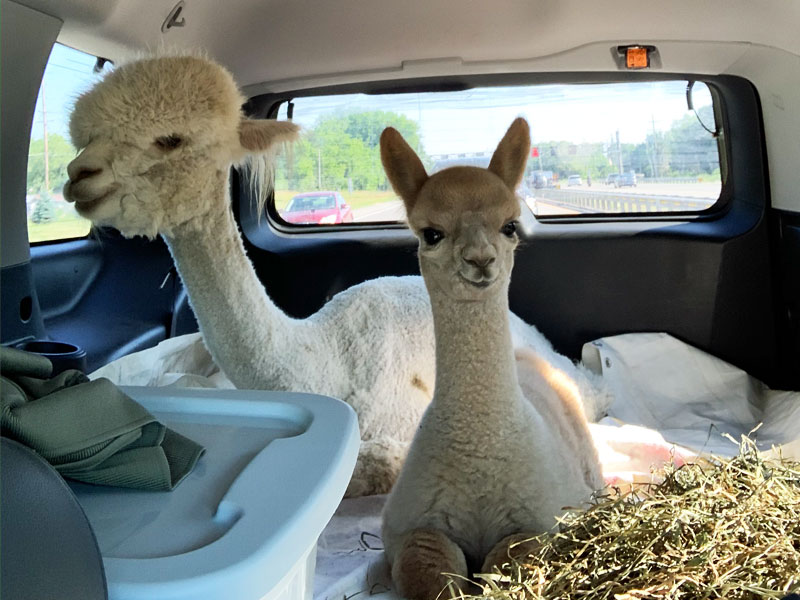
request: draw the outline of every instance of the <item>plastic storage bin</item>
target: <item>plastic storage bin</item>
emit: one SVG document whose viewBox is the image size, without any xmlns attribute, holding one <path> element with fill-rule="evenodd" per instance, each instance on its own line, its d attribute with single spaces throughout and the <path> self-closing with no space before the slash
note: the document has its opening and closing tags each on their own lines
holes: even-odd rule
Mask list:
<svg viewBox="0 0 800 600">
<path fill-rule="evenodd" d="M 172 492 L 148 492 L 70 482 L 95 532 L 103 558 L 111 600 L 166 600 L 189 599 L 226 600 L 298 600 L 311 597 L 317 539 L 342 498 L 356 462 L 359 445 L 357 419 L 351 408 L 339 400 L 308 394 L 254 391 L 125 387 L 125 391 L 168 426 L 207 447 L 195 470 Z"/>
</svg>

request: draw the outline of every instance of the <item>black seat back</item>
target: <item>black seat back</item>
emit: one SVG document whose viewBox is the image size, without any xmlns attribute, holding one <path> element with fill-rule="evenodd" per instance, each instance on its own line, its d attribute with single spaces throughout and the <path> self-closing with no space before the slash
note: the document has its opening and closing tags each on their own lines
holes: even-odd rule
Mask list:
<svg viewBox="0 0 800 600">
<path fill-rule="evenodd" d="M 2 436 L 0 450 L 0 530 L 2 537 L 0 548 L 0 579 L 3 600 L 49 600 L 55 598 L 62 600 L 104 600 L 108 597 L 102 558 L 92 529 L 76 498 L 62 477 L 45 461 L 30 449 Z"/>
</svg>

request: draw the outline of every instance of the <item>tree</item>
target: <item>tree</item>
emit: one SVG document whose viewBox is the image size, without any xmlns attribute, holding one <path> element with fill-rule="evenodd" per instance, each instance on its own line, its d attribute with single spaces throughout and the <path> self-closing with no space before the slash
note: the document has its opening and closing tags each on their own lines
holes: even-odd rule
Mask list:
<svg viewBox="0 0 800 600">
<path fill-rule="evenodd" d="M 76 155 L 74 148 L 65 138 L 58 134 L 52 133 L 48 135 L 48 161 L 50 187 L 49 192 L 54 192 L 60 189 L 67 180 L 67 165 Z M 45 188 L 45 174 L 44 139 L 31 140 L 29 151 L 27 173 L 27 187 L 28 193 L 34 193 Z"/>
<path fill-rule="evenodd" d="M 609 172 L 617 169 L 610 164 L 606 149 L 602 143 L 583 143 L 577 144 L 566 141 L 550 141 L 538 143 L 539 157 L 530 159 L 529 164 L 533 170 L 539 170 L 541 163 L 541 170 L 556 173 L 560 179 L 565 179 L 571 174 L 578 174 L 582 176 L 590 175 L 594 178 L 603 178 Z M 623 159 L 626 160 L 625 149 L 623 147 Z"/>
<path fill-rule="evenodd" d="M 369 189 L 384 189 L 388 187 L 380 160 L 380 136 L 385 128 L 391 126 L 398 130 L 410 146 L 414 149 L 425 166 L 430 169 L 432 162 L 424 150 L 422 143 L 419 124 L 404 115 L 388 111 L 371 111 L 367 112 L 354 112 L 346 115 L 345 133 L 362 141 L 369 150 L 369 161 L 363 165 L 369 173 L 370 185 Z"/>
<path fill-rule="evenodd" d="M 322 161 L 322 178 L 324 183 L 323 187 L 337 189 L 347 189 L 350 181 L 355 189 L 375 189 L 377 185 L 377 180 L 372 169 L 375 153 L 362 140 L 349 135 L 346 130 L 349 120 L 334 116 L 322 120 L 315 128 L 310 141 L 318 150 L 318 159 Z"/>
<path fill-rule="evenodd" d="M 430 162 L 422 147 L 419 125 L 404 115 L 385 111 L 338 113 L 321 117 L 314 126 L 288 154 L 279 159 L 278 172 L 287 174 L 285 184 L 289 189 L 338 189 L 372 190 L 386 189 L 388 185 L 381 165 L 379 144 L 380 136 L 385 127 L 392 126 L 401 132 L 410 145 L 418 151 L 422 160 Z"/>
<path fill-rule="evenodd" d="M 33 223 L 38 224 L 48 223 L 55 219 L 55 207 L 49 191 L 41 189 L 39 199 L 36 203 L 31 219 Z"/>
<path fill-rule="evenodd" d="M 667 176 L 669 171 L 669 158 L 665 132 L 657 131 L 653 130 L 652 132 L 647 134 L 645 143 L 637 146 L 637 151 L 645 153 L 647 158 L 646 167 L 642 171 L 647 177 L 658 177 Z"/>
<path fill-rule="evenodd" d="M 637 173 L 644 173 L 645 176 L 652 177 L 653 176 L 653 167 L 648 150 L 647 143 L 642 143 L 633 146 L 629 153 L 629 157 L 628 161 L 625 165 L 625 171 L 628 171 L 632 170 Z"/>
<path fill-rule="evenodd" d="M 406 116 L 397 113 L 385 111 L 372 111 L 368 112 L 356 112 L 346 115 L 346 125 L 345 130 L 348 135 L 362 140 L 368 148 L 379 148 L 380 136 L 386 127 L 393 127 L 401 133 L 409 145 L 417 152 L 422 151 L 422 146 L 419 128 L 419 124 Z"/>
<path fill-rule="evenodd" d="M 717 141 L 700 123 L 694 114 L 688 114 L 681 119 L 675 122 L 667 133 L 666 138 L 669 166 L 674 173 L 681 174 L 696 175 L 700 173 L 711 173 L 719 168 L 719 158 Z M 712 106 L 708 105 L 698 109 L 699 119 L 708 127 L 713 129 L 714 119 Z"/>
</svg>

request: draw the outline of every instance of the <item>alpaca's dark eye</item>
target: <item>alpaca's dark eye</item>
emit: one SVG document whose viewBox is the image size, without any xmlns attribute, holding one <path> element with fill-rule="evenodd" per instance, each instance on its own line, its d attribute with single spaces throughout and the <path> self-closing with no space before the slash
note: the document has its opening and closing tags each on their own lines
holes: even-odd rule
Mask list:
<svg viewBox="0 0 800 600">
<path fill-rule="evenodd" d="M 502 233 L 508 237 L 512 237 L 516 232 L 517 222 L 515 221 L 510 221 L 504 225 L 501 229 L 501 233 Z"/>
<path fill-rule="evenodd" d="M 425 241 L 430 247 L 435 245 L 445 237 L 442 231 L 432 228 L 422 228 L 422 234 Z"/>
<path fill-rule="evenodd" d="M 166 151 L 170 151 L 175 149 L 179 147 L 183 142 L 182 138 L 174 134 L 172 135 L 157 137 L 154 143 L 159 149 Z"/>
</svg>

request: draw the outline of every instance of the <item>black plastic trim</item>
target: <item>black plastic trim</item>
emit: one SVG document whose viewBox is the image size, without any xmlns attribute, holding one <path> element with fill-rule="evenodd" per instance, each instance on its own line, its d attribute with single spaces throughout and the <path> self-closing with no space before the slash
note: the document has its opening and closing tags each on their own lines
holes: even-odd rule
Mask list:
<svg viewBox="0 0 800 600">
<path fill-rule="evenodd" d="M 86 235 L 82 236 L 72 237 L 58 238 L 49 240 L 45 240 L 30 242 L 30 247 L 32 248 L 46 246 L 63 243 L 70 242 L 77 242 L 85 240 L 90 239 L 92 235 L 93 229 L 90 228 L 90 230 Z"/>
<path fill-rule="evenodd" d="M 38 246 L 31 249 L 33 275 L 44 318 L 45 335 L 40 337 L 75 344 L 87 351 L 87 369 L 91 371 L 125 354 L 153 346 L 168 336 L 173 324 L 176 297 L 182 287 L 176 277 L 165 278 L 173 269 L 172 259 L 162 239 L 148 241 L 142 238 L 125 239 L 116 231 L 102 229 L 88 239 Z"/>
<path fill-rule="evenodd" d="M 772 209 L 769 214 L 771 227 L 773 278 L 775 289 L 774 309 L 777 337 L 777 360 L 780 376 L 774 385 L 780 389 L 789 389 L 800 390 L 800 313 L 800 213 Z"/>
<path fill-rule="evenodd" d="M 34 283 L 32 266 L 30 260 L 20 264 L 4 267 L 0 271 L 0 286 L 2 290 L 0 297 L 0 309 L 2 340 L 2 344 L 11 344 L 24 340 L 42 337 L 45 332 L 44 323 L 37 293 Z"/>
<path fill-rule="evenodd" d="M 420 79 L 409 83 L 409 91 L 434 89 L 458 80 L 467 85 L 508 85 L 512 83 L 609 82 L 639 80 L 673 80 L 677 78 L 701 81 L 714 88 L 715 94 L 723 105 L 725 140 L 730 169 L 718 202 L 708 210 L 693 213 L 613 214 L 579 216 L 537 217 L 536 223 L 557 228 L 557 235 L 564 235 L 563 226 L 581 226 L 576 233 L 592 235 L 596 232 L 611 231 L 642 233 L 652 230 L 654 225 L 671 229 L 672 233 L 707 236 L 719 239 L 740 234 L 756 225 L 767 202 L 762 183 L 767 176 L 762 157 L 754 159 L 752 147 L 762 148 L 759 121 L 753 122 L 753 111 L 761 113 L 754 85 L 742 78 L 728 75 L 701 77 L 689 74 L 634 73 L 573 74 L 514 74 L 498 76 L 472 76 L 466 81 L 462 78 Z M 232 191 L 245 234 L 257 246 L 268 250 L 271 244 L 267 238 L 286 235 L 298 238 L 336 239 L 342 234 L 353 239 L 360 239 L 369 231 L 407 230 L 405 224 L 392 221 L 330 227 L 283 225 L 276 212 L 272 198 L 267 204 L 267 219 L 257 213 L 248 188 L 234 178 Z M 263 95 L 251 99 L 248 105 L 254 116 L 274 118 L 281 103 L 292 98 L 293 93 Z M 303 96 L 360 91 L 366 93 L 385 82 L 302 90 Z M 736 173 L 737 165 L 742 173 L 738 187 Z M 758 210 L 747 210 L 743 205 L 750 205 Z M 537 228 L 539 235 L 546 230 Z M 268 228 L 269 234 L 259 231 Z"/>
</svg>

